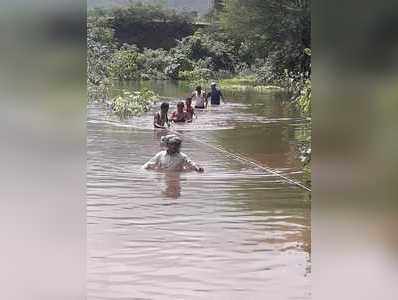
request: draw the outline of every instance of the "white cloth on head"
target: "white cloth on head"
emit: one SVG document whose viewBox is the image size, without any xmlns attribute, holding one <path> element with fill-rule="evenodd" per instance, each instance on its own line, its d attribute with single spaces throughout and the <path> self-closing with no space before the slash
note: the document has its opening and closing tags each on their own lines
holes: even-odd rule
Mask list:
<svg viewBox="0 0 398 300">
<path fill-rule="evenodd" d="M 165 146 L 173 144 L 181 145 L 182 141 L 177 135 L 173 134 L 169 134 L 161 137 L 161 145 L 165 145 Z"/>
<path fill-rule="evenodd" d="M 158 153 L 142 167 L 146 169 L 153 169 L 169 171 L 197 170 L 198 168 L 196 164 L 186 155 L 184 153 L 178 152 L 173 154 L 169 154 L 166 150 Z"/>
</svg>

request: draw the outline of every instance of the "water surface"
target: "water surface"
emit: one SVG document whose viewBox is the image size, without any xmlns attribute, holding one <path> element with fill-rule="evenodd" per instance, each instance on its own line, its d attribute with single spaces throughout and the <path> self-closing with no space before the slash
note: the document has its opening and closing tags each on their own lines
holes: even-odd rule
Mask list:
<svg viewBox="0 0 398 300">
<path fill-rule="evenodd" d="M 108 114 L 102 105 L 90 104 L 88 110 L 88 201 L 87 205 L 88 233 L 88 299 L 244 299 L 310 299 L 310 205 L 307 192 L 275 175 L 233 158 L 205 143 L 216 146 L 233 153 L 238 153 L 274 169 L 298 181 L 302 180 L 301 167 L 296 156 L 296 145 L 309 134 L 309 124 L 304 118 L 287 110 L 281 103 L 281 95 L 249 93 L 227 95 L 228 103 L 200 112 L 192 124 L 179 125 L 171 128 L 183 137 L 182 151 L 206 169 L 204 174 L 192 172 L 178 173 L 162 173 L 143 170 L 140 166 L 160 150 L 159 139 L 166 131 L 154 131 L 152 127 L 153 111 L 141 117 L 121 122 Z M 187 86 L 169 82 L 148 83 L 161 95 L 171 101 L 171 111 L 175 108 L 175 102 L 185 97 L 190 90 Z"/>
</svg>

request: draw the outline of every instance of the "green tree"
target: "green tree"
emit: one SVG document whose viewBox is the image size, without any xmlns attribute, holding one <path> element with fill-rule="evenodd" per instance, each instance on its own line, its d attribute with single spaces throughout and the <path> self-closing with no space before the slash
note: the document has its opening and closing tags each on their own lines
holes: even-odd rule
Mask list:
<svg viewBox="0 0 398 300">
<path fill-rule="evenodd" d="M 220 15 L 221 26 L 227 31 L 233 33 L 237 39 L 248 42 L 252 45 L 257 57 L 265 59 L 271 59 L 276 72 L 283 73 L 284 69 L 291 71 L 303 72 L 309 70 L 309 60 L 304 51 L 305 48 L 311 48 L 311 43 L 310 30 L 311 26 L 310 5 L 310 0 L 225 0 L 223 10 Z"/>
</svg>

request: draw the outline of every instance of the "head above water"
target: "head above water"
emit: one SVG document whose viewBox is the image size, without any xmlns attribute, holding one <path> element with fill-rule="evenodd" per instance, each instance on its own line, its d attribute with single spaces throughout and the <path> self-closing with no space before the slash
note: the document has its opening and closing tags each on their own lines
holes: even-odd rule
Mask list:
<svg viewBox="0 0 398 300">
<path fill-rule="evenodd" d="M 163 136 L 161 139 L 161 145 L 163 145 L 167 147 L 167 151 L 172 154 L 175 153 L 179 152 L 181 147 L 182 141 L 178 136 L 174 134 L 170 134 L 170 135 Z"/>
<path fill-rule="evenodd" d="M 163 102 L 160 107 L 160 108 L 162 112 L 166 112 L 167 113 L 169 109 L 169 103 L 165 102 Z"/>
<path fill-rule="evenodd" d="M 184 104 L 185 106 L 184 102 L 181 101 L 177 103 L 177 111 L 182 112 L 184 109 Z"/>
</svg>

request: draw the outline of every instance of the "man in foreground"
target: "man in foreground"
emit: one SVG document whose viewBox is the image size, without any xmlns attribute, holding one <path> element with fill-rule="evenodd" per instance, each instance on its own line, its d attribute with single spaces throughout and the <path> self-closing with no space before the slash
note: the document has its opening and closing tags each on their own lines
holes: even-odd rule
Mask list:
<svg viewBox="0 0 398 300">
<path fill-rule="evenodd" d="M 161 143 L 166 146 L 167 150 L 159 152 L 143 166 L 146 169 L 160 170 L 167 171 L 177 171 L 194 170 L 198 172 L 202 172 L 205 170 L 194 162 L 186 155 L 180 151 L 182 141 L 177 135 L 171 134 L 161 138 Z"/>
</svg>

